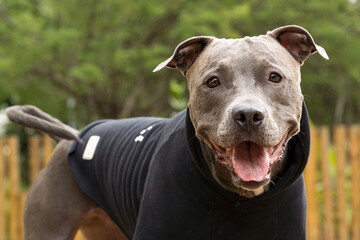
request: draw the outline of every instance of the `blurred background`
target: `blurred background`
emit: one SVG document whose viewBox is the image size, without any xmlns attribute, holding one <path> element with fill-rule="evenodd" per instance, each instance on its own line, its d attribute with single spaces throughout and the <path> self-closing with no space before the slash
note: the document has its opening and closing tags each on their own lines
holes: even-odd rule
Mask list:
<svg viewBox="0 0 360 240">
<path fill-rule="evenodd" d="M 32 104 L 79 130 L 90 122 L 104 118 L 118 118 L 149 115 L 167 117 L 187 107 L 187 82 L 178 71 L 166 69 L 153 74 L 155 66 L 170 56 L 177 44 L 194 35 L 209 35 L 221 38 L 235 38 L 258 35 L 283 25 L 294 24 L 302 26 L 310 32 L 317 43 L 325 48 L 330 58 L 328 62 L 316 54 L 308 59 L 302 68 L 302 89 L 314 127 L 315 149 L 323 148 L 314 153 L 313 167 L 320 169 L 322 163 L 328 162 L 328 183 L 324 172 L 311 172 L 307 180 L 315 189 L 308 192 L 317 199 L 310 208 L 316 205 L 314 217 L 310 216 L 315 233 L 308 239 L 360 239 L 360 233 L 355 229 L 360 228 L 359 211 L 358 187 L 359 177 L 353 173 L 359 169 L 359 132 L 355 124 L 360 122 L 360 2 L 356 0 L 321 0 L 317 1 L 303 0 L 211 0 L 203 1 L 181 0 L 140 0 L 135 1 L 111 0 L 0 0 L 0 109 L 0 135 L 15 136 L 17 140 L 3 138 L 2 156 L 10 161 L 4 165 L 5 192 L 11 185 L 7 171 L 12 161 L 11 148 L 19 149 L 19 154 L 14 157 L 21 166 L 16 174 L 24 193 L 31 179 L 29 157 L 33 153 L 27 136 L 35 134 L 31 130 L 8 124 L 3 109 L 15 104 Z M 333 203 L 327 211 L 323 207 L 326 197 L 323 192 L 329 183 L 330 199 Z M 337 191 L 344 185 L 344 196 L 338 197 Z M 10 212 L 9 201 L 5 199 L 5 212 Z M 38 140 L 38 148 L 48 141 Z M 0 195 L 0 236 L 1 232 L 1 199 Z M 333 223 L 330 227 L 325 224 L 329 218 Z M 339 204 L 344 206 L 344 211 L 336 209 Z M 337 141 L 332 137 L 341 134 Z M 340 134 L 335 130 L 340 126 Z M 9 234 L 3 239 L 11 239 Z M 315 129 L 319 125 L 324 126 L 320 129 Z M 11 228 L 7 222 L 4 227 Z M 323 141 L 328 141 L 324 148 Z M 9 214 L 4 219 L 10 219 Z M 13 229 L 14 234 L 19 230 Z"/>
<path fill-rule="evenodd" d="M 325 61 L 316 55 L 308 60 L 302 68 L 303 79 L 302 87 L 312 120 L 317 124 L 350 123 L 360 121 L 360 67 L 360 2 L 353 0 L 331 0 L 323 1 L 289 0 L 262 1 L 258 0 L 223 0 L 194 1 L 186 0 L 139 0 L 135 1 L 115 0 L 0 0 L 0 101 L 2 108 L 15 104 L 33 104 L 66 122 L 79 128 L 92 121 L 102 118 L 115 118 L 144 115 L 168 116 L 186 106 L 187 93 L 185 79 L 176 71 L 166 70 L 156 73 L 151 73 L 157 64 L 168 58 L 178 43 L 195 35 L 210 35 L 227 38 L 236 38 L 264 34 L 268 31 L 283 25 L 296 24 L 306 28 L 312 35 L 317 43 L 325 48 L 331 61 Z"/>
</svg>

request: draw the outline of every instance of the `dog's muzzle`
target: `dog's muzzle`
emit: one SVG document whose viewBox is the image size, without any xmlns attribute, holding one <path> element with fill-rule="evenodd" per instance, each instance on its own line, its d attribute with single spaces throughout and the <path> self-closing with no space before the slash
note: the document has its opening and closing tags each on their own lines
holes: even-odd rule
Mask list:
<svg viewBox="0 0 360 240">
<path fill-rule="evenodd" d="M 282 159 L 285 152 L 285 145 L 288 134 L 288 131 L 286 131 L 279 143 L 272 147 L 264 147 L 250 141 L 244 141 L 236 146 L 229 148 L 225 148 L 216 143 L 211 136 L 208 137 L 213 147 L 215 154 L 215 159 L 221 164 L 227 168 L 235 173 L 238 178 L 245 182 L 263 182 L 269 174 L 271 166 L 278 162 Z"/>
</svg>

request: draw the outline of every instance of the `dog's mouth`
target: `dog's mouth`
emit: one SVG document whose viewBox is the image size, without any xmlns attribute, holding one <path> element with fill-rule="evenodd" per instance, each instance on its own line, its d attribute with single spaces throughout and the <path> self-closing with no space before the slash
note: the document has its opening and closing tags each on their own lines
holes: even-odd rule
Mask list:
<svg viewBox="0 0 360 240">
<path fill-rule="evenodd" d="M 269 177 L 271 166 L 282 160 L 285 152 L 285 147 L 288 134 L 288 130 L 287 130 L 278 144 L 272 147 L 264 147 L 250 141 L 246 141 L 242 142 L 236 146 L 229 148 L 225 148 L 216 143 L 210 135 L 209 139 L 213 147 L 216 161 L 231 171 L 240 179 L 244 182 L 251 183 L 250 185 L 253 186 L 263 185 L 262 183 L 269 181 Z"/>
</svg>

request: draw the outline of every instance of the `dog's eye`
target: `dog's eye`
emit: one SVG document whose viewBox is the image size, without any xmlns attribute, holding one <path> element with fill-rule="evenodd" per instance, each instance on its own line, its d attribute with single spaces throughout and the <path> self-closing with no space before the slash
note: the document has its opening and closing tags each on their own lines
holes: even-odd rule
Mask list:
<svg viewBox="0 0 360 240">
<path fill-rule="evenodd" d="M 270 73 L 269 78 L 268 80 L 275 83 L 278 83 L 282 81 L 282 79 L 281 75 L 275 72 L 271 72 L 273 73 Z"/>
<path fill-rule="evenodd" d="M 220 82 L 218 78 L 216 77 L 210 77 L 212 78 L 208 79 L 206 83 L 208 87 L 213 88 L 214 88 L 220 85 Z"/>
</svg>

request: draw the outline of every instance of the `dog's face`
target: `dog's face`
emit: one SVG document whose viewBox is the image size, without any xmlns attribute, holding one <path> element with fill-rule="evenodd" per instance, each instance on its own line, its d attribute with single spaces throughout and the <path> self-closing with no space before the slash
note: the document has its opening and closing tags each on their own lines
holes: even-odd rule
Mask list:
<svg viewBox="0 0 360 240">
<path fill-rule="evenodd" d="M 289 26 L 273 30 L 266 35 L 255 37 L 246 37 L 242 39 L 220 39 L 208 37 L 192 38 L 179 45 L 173 56 L 162 64 L 171 67 L 177 67 L 187 78 L 190 96 L 189 103 L 190 117 L 194 126 L 197 137 L 206 143 L 209 155 L 207 162 L 214 177 L 222 187 L 247 197 L 258 195 L 267 189 L 284 156 L 288 140 L 299 131 L 303 97 L 300 86 L 301 77 L 300 72 L 300 67 L 303 62 L 311 53 L 318 51 L 326 58 L 326 53 L 321 47 L 316 45 L 306 30 L 296 26 Z"/>
<path fill-rule="evenodd" d="M 303 100 L 300 87 L 300 64 L 274 39 L 268 36 L 232 40 L 220 39 L 214 39 L 199 57 L 187 74 L 190 94 L 189 105 L 191 119 L 196 130 L 197 137 L 206 142 L 213 152 L 215 161 L 209 161 L 214 177 L 224 186 L 229 187 L 229 178 L 231 181 L 231 187 L 240 188 L 250 191 L 254 191 L 270 183 L 271 173 L 271 166 L 282 160 L 285 150 L 285 146 L 290 137 L 298 132 Z M 226 180 L 226 185 L 222 179 Z"/>
</svg>

